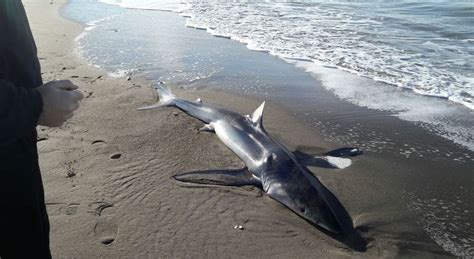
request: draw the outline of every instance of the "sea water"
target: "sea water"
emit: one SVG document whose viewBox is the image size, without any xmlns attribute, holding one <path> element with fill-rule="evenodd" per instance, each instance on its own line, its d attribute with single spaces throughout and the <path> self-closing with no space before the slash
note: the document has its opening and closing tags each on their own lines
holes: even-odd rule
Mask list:
<svg viewBox="0 0 474 259">
<path fill-rule="evenodd" d="M 315 0 L 295 1 L 259 0 L 241 1 L 111 0 L 106 0 L 102 2 L 113 3 L 129 8 L 173 10 L 188 18 L 187 26 L 205 29 L 212 34 L 237 40 L 247 44 L 250 49 L 267 52 L 285 59 L 312 61 L 407 89 L 419 94 L 444 98 L 457 102 L 474 110 L 474 56 L 474 3 L 470 1 L 442 1 L 438 0 L 420 1 L 330 1 Z"/>
</svg>

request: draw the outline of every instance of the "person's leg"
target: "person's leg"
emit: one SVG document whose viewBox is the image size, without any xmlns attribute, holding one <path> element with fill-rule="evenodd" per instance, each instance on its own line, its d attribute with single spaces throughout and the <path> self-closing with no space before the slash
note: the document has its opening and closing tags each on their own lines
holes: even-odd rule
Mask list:
<svg viewBox="0 0 474 259">
<path fill-rule="evenodd" d="M 36 149 L 29 147 L 24 144 L 19 143 L 9 147 L 8 150 L 0 150 L 0 256 L 2 259 L 15 258 L 51 258 L 49 247 L 49 224 L 44 202 L 44 197 L 42 183 L 37 160 Z"/>
</svg>

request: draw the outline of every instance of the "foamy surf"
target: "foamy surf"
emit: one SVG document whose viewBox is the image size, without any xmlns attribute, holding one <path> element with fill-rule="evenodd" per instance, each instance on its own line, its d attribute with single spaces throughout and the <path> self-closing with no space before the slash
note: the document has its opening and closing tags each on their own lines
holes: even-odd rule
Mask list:
<svg viewBox="0 0 474 259">
<path fill-rule="evenodd" d="M 118 5 L 124 8 L 136 9 L 151 10 L 171 11 L 175 12 L 179 12 L 183 11 L 187 9 L 187 4 L 182 1 L 170 0 L 138 0 L 140 1 L 134 0 L 101 0 L 99 1 L 107 4 L 111 4 Z"/>
<path fill-rule="evenodd" d="M 470 109 L 474 109 L 474 88 L 472 71 L 469 71 L 466 56 L 471 56 L 472 48 L 462 40 L 456 39 L 432 37 L 430 41 L 424 40 L 422 34 L 419 39 L 414 35 L 404 42 L 397 38 L 397 31 L 391 30 L 389 22 L 384 22 L 387 17 L 374 14 L 357 13 L 358 9 L 344 8 L 336 11 L 337 4 L 333 6 L 316 1 L 316 4 L 303 4 L 299 5 L 267 3 L 245 3 L 237 4 L 200 2 L 192 4 L 186 12 L 188 19 L 186 23 L 189 27 L 205 29 L 212 34 L 240 41 L 246 44 L 251 50 L 264 51 L 281 58 L 315 60 L 351 73 L 395 86 L 412 90 L 415 94 L 441 98 L 462 104 Z M 406 33 L 407 28 L 400 28 L 401 32 Z M 404 45 L 411 42 L 412 46 L 404 47 Z M 385 40 L 383 34 L 392 39 Z M 413 50 L 419 44 L 423 46 Z M 442 65 L 438 60 L 443 59 Z M 374 33 L 370 30 L 379 31 Z"/>
</svg>

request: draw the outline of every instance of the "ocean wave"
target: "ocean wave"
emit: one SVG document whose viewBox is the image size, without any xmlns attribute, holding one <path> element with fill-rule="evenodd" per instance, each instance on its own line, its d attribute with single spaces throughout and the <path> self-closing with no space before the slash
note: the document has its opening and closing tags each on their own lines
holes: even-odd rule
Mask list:
<svg viewBox="0 0 474 259">
<path fill-rule="evenodd" d="M 366 77 L 395 86 L 411 90 L 417 94 L 441 98 L 462 104 L 470 109 L 474 109 L 474 76 L 472 64 L 464 62 L 460 67 L 459 60 L 467 60 L 474 52 L 467 39 L 447 38 L 439 37 L 441 24 L 435 26 L 398 17 L 399 23 L 394 25 L 395 29 L 390 29 L 384 21 L 384 16 L 369 16 L 350 10 L 337 10 L 328 6 L 308 5 L 302 10 L 299 6 L 295 11 L 294 5 L 278 4 L 246 4 L 223 3 L 200 3 L 189 5 L 185 13 L 188 27 L 204 29 L 214 35 L 237 40 L 247 45 L 249 49 L 266 52 L 282 58 L 293 59 L 315 60 L 351 73 Z"/>
<path fill-rule="evenodd" d="M 214 36 L 232 39 L 246 44 L 249 49 L 268 53 L 284 59 L 315 60 L 351 73 L 410 90 L 417 94 L 445 99 L 474 109 L 474 66 L 468 61 L 469 57 L 474 58 L 474 48 L 471 36 L 474 32 L 469 26 L 469 14 L 474 14 L 465 3 L 426 2 L 422 3 L 407 2 L 378 4 L 370 11 L 366 11 L 367 4 L 342 1 L 312 1 L 283 3 L 278 1 L 252 1 L 230 2 L 225 1 L 125 0 L 100 0 L 106 3 L 119 5 L 128 8 L 176 11 L 187 19 L 186 26 L 197 29 L 206 30 Z M 433 20 L 432 15 L 447 16 L 443 19 Z M 464 17 L 465 24 L 452 21 Z M 399 14 L 393 14 L 392 10 L 397 10 Z M 465 60 L 464 64 L 460 64 L 459 60 Z"/>
</svg>

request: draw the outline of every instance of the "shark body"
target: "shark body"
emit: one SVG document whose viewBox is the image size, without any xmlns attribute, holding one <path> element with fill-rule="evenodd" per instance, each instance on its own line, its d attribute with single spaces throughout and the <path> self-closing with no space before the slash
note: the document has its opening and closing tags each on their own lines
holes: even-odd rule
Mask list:
<svg viewBox="0 0 474 259">
<path fill-rule="evenodd" d="M 177 175 L 173 177 L 178 181 L 202 184 L 211 184 L 233 186 L 253 185 L 260 188 L 273 199 L 279 202 L 327 234 L 334 237 L 354 249 L 360 251 L 366 251 L 366 242 L 354 228 L 352 219 L 347 211 L 331 191 L 324 186 L 306 167 L 299 162 L 295 155 L 268 134 L 264 128 L 262 122 L 264 103 L 250 115 L 243 116 L 235 112 L 222 108 L 205 104 L 199 99 L 193 102 L 181 99 L 172 94 L 169 89 L 162 84 L 157 84 L 155 88 L 160 98 L 158 103 L 141 109 L 144 110 L 162 107 L 175 107 L 205 123 L 201 130 L 215 133 L 223 143 L 237 155 L 245 163 L 246 168 L 239 170 L 222 170 L 191 172 Z M 341 149 L 339 153 L 351 155 L 357 155 L 360 151 L 356 149 Z"/>
</svg>

